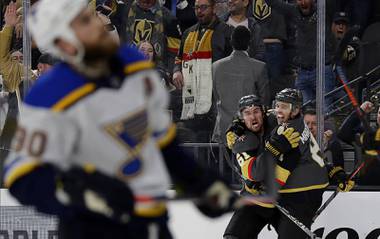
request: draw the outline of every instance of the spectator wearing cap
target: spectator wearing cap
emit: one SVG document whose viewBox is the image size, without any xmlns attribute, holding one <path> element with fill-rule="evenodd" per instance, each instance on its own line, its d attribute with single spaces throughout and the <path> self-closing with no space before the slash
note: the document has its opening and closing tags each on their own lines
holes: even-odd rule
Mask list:
<svg viewBox="0 0 380 239">
<path fill-rule="evenodd" d="M 237 107 L 237 103 L 242 96 L 253 94 L 257 95 L 265 105 L 269 105 L 270 97 L 269 82 L 265 63 L 249 57 L 247 51 L 249 46 L 250 32 L 245 26 L 238 26 L 233 31 L 231 39 L 231 44 L 233 48 L 231 55 L 213 63 L 213 90 L 215 97 L 217 109 L 217 118 L 212 140 L 221 143 L 226 143 L 225 132 L 233 117 L 238 110 Z"/>
<path fill-rule="evenodd" d="M 39 57 L 37 66 L 38 74 L 39 76 L 45 73 L 46 72 L 53 66 L 59 62 L 59 60 L 51 55 L 47 53 L 44 53 Z"/>
<path fill-rule="evenodd" d="M 348 30 L 349 26 L 349 19 L 347 13 L 343 12 L 336 12 L 334 15 L 331 27 L 331 30 L 337 41 L 341 41 L 344 36 Z"/>
</svg>

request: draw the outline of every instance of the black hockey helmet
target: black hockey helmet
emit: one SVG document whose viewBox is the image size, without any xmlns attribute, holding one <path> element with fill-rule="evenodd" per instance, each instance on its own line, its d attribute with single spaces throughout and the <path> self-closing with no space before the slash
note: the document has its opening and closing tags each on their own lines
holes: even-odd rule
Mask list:
<svg viewBox="0 0 380 239">
<path fill-rule="evenodd" d="M 276 101 L 287 102 L 285 103 L 290 103 L 295 106 L 301 106 L 303 102 L 302 92 L 296 89 L 288 88 L 283 89 L 283 90 L 276 94 L 275 99 Z"/>
<path fill-rule="evenodd" d="M 241 112 L 247 107 L 258 106 L 264 111 L 263 105 L 260 99 L 260 98 L 253 94 L 249 95 L 247 95 L 242 97 L 239 101 L 239 112 Z"/>
</svg>

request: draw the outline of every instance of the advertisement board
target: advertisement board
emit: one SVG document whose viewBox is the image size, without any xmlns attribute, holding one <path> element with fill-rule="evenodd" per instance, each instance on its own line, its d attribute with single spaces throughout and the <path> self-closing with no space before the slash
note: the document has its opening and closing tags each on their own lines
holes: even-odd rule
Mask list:
<svg viewBox="0 0 380 239">
<path fill-rule="evenodd" d="M 316 221 L 312 227 L 312 231 L 326 239 L 375 239 L 380 238 L 380 192 L 350 192 L 348 193 L 339 193 L 338 195 L 320 216 Z M 0 192 L 0 239 L 27 238 L 36 239 L 45 238 L 43 239 L 57 238 L 55 226 L 57 222 L 54 217 L 48 217 L 37 213 L 30 208 L 19 206 L 15 200 L 10 196 L 6 190 L 2 189 Z M 173 201 L 169 203 L 170 227 L 175 239 L 189 239 L 200 238 L 211 239 L 222 238 L 224 230 L 228 223 L 232 213 L 227 214 L 219 218 L 214 219 L 203 216 L 190 201 Z M 258 238 L 267 239 L 274 239 L 278 237 L 274 229 L 270 231 L 265 227 Z M 332 192 L 325 192 L 324 196 L 324 200 L 330 196 Z"/>
</svg>

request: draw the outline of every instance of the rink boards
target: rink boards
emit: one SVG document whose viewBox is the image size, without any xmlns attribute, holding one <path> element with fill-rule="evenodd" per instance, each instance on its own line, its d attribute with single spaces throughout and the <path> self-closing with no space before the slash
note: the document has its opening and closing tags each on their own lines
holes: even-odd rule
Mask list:
<svg viewBox="0 0 380 239">
<path fill-rule="evenodd" d="M 380 238 L 380 192 L 351 192 L 347 193 L 340 193 L 316 221 L 312 228 L 316 232 L 323 235 L 324 239 L 373 239 Z M 29 208 L 19 206 L 16 201 L 11 198 L 5 189 L 0 189 L 0 239 L 39 239 L 43 238 L 50 239 L 57 238 L 55 229 L 56 221 L 54 217 L 48 217 L 38 214 Z M 170 221 L 170 227 L 176 239 L 212 239 L 216 238 L 221 239 L 224 230 L 232 214 L 228 214 L 216 219 L 209 219 L 198 212 L 191 202 L 179 201 L 169 203 Z M 277 238 L 276 234 L 273 229 L 269 231 L 265 228 L 261 233 L 259 238 L 268 239 Z M 324 199 L 331 195 L 331 191 L 324 194 Z"/>
</svg>

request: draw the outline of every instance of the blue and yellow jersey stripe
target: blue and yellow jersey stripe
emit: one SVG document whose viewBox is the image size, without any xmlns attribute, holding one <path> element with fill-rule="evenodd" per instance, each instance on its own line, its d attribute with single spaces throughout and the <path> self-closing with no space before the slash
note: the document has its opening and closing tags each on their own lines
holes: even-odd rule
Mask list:
<svg viewBox="0 0 380 239">
<path fill-rule="evenodd" d="M 41 163 L 40 161 L 36 159 L 25 161 L 25 158 L 21 157 L 18 157 L 11 163 L 5 167 L 4 174 L 4 180 L 5 178 L 4 185 L 7 189 L 8 188 L 16 181 L 26 175 L 30 173 L 42 164 Z"/>
<path fill-rule="evenodd" d="M 166 129 L 160 132 L 153 132 L 153 137 L 156 138 L 158 147 L 162 149 L 169 145 L 175 138 L 176 136 L 176 128 L 175 124 L 172 124 L 172 125 L 167 128 L 169 129 Z"/>
<path fill-rule="evenodd" d="M 31 106 L 51 109 L 53 111 L 61 111 L 66 109 L 74 104 L 84 97 L 88 95 L 96 90 L 96 84 L 90 82 L 73 70 L 69 65 L 62 63 L 53 68 L 51 71 L 40 77 L 33 86 L 28 94 L 25 98 L 25 103 Z"/>
</svg>

